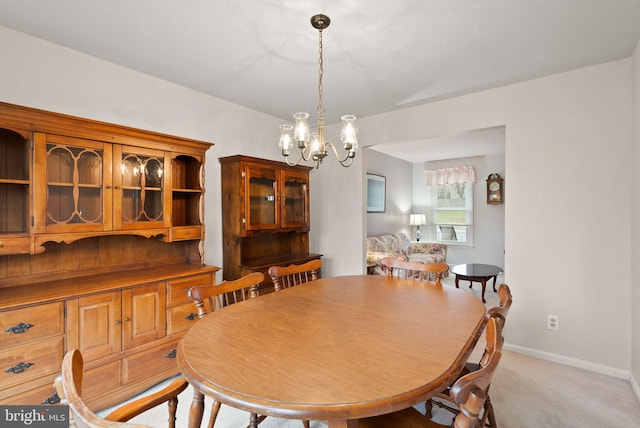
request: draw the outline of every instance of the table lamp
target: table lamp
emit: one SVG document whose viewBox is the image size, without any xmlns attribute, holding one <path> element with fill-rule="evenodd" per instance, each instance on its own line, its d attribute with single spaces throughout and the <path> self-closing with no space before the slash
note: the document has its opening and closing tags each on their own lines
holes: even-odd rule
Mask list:
<svg viewBox="0 0 640 428">
<path fill-rule="evenodd" d="M 421 237 L 421 233 L 419 227 L 426 224 L 426 215 L 424 214 L 410 214 L 410 225 L 412 226 L 416 226 L 416 230 L 415 235 L 416 241 L 420 241 Z"/>
</svg>

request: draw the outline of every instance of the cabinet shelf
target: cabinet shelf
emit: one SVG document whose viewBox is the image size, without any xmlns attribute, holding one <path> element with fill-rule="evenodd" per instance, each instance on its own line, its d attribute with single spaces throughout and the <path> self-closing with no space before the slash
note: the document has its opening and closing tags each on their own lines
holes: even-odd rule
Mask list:
<svg viewBox="0 0 640 428">
<path fill-rule="evenodd" d="M 23 185 L 27 185 L 27 186 L 31 183 L 27 180 L 13 179 L 1 179 L 0 177 L 0 184 L 10 184 Z"/>
<path fill-rule="evenodd" d="M 179 193 L 193 193 L 198 194 L 202 193 L 202 190 L 198 189 L 175 189 L 174 187 L 173 192 L 174 194 Z"/>
<path fill-rule="evenodd" d="M 74 187 L 90 189 L 98 189 L 102 188 L 102 185 L 96 184 L 80 184 L 74 185 L 73 183 L 57 182 L 48 182 L 47 185 L 51 187 L 57 187 L 70 188 Z"/>
</svg>

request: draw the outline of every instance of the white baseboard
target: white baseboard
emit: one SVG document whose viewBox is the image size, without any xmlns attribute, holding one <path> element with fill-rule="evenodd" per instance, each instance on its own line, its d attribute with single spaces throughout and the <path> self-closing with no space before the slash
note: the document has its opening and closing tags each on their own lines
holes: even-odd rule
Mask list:
<svg viewBox="0 0 640 428">
<path fill-rule="evenodd" d="M 631 371 L 615 368 L 561 355 L 515 345 L 504 343 L 504 349 L 525 355 L 544 360 L 575 367 L 602 374 L 631 381 L 636 397 L 640 402 L 640 389 L 635 381 L 632 381 Z"/>
</svg>

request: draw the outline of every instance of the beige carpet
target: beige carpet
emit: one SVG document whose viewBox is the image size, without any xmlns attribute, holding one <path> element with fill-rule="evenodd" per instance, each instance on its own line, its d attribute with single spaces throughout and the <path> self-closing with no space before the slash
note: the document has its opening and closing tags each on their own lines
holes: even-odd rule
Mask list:
<svg viewBox="0 0 640 428">
<path fill-rule="evenodd" d="M 505 350 L 490 390 L 499 428 L 566 428 L 570 427 L 593 428 L 629 428 L 640 427 L 640 404 L 633 393 L 628 381 L 599 374 L 510 352 Z M 249 419 L 248 413 L 222 405 L 215 427 L 245 427 Z M 156 427 L 166 427 L 166 406 L 162 406 L 137 417 L 134 421 Z M 192 391 L 190 387 L 180 397 L 177 427 L 186 427 Z M 264 428 L 302 428 L 301 421 L 273 418 L 268 418 L 259 427 Z M 450 422 L 451 418 L 449 412 L 434 407 L 434 418 L 440 422 Z M 488 307 L 497 304 L 497 295 L 487 286 L 486 298 Z M 472 290 L 465 281 L 461 288 L 479 297 L 480 285 L 475 283 Z M 204 427 L 208 418 L 210 400 L 206 400 Z M 324 422 L 311 421 L 312 428 L 326 427 Z M 481 340 L 472 358 L 476 358 L 485 343 Z M 446 278 L 445 285 L 453 285 L 453 278 Z M 514 305 L 520 304 L 514 294 Z M 498 285 L 502 278 L 498 276 Z"/>
</svg>

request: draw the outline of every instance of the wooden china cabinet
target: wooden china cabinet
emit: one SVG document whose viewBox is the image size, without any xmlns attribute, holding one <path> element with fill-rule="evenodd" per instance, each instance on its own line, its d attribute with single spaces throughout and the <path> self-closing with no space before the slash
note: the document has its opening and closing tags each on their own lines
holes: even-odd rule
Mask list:
<svg viewBox="0 0 640 428">
<path fill-rule="evenodd" d="M 309 175 L 310 167 L 302 166 L 292 167 L 280 162 L 240 155 L 220 158 L 221 170 L 223 229 L 223 273 L 225 279 L 232 280 L 256 271 L 265 273 L 270 266 L 297 264 L 321 258 L 321 254 L 309 254 L 309 245 L 310 213 L 309 206 Z M 262 293 L 273 291 L 273 285 L 268 277 L 258 290 Z"/>
<path fill-rule="evenodd" d="M 67 350 L 79 348 L 85 360 L 83 397 L 94 410 L 116 404 L 179 372 L 175 360 L 176 344 L 198 317 L 185 292 L 190 286 L 214 283 L 218 267 L 203 264 L 204 214 L 203 209 L 205 152 L 212 144 L 8 104 L 0 102 L 0 404 L 39 404 L 59 401 L 51 386 Z"/>
</svg>

